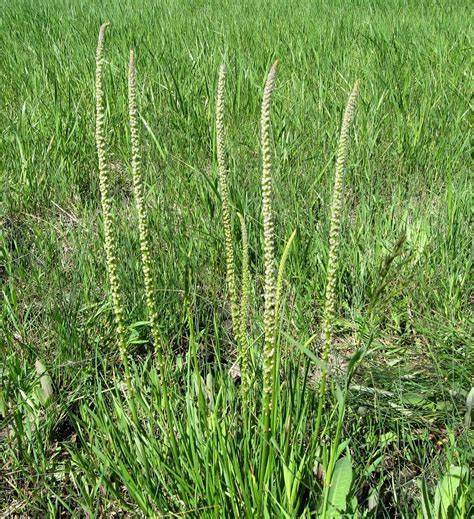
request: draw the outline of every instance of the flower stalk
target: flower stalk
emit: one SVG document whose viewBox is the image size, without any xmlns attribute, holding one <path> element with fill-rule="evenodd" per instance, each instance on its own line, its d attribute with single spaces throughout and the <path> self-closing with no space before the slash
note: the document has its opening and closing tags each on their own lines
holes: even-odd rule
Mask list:
<svg viewBox="0 0 474 519">
<path fill-rule="evenodd" d="M 130 373 L 127 351 L 124 317 L 124 310 L 118 273 L 117 246 L 114 234 L 114 219 L 112 209 L 112 200 L 109 183 L 110 169 L 107 158 L 105 118 L 104 94 L 105 34 L 109 23 L 105 22 L 100 26 L 96 56 L 95 98 L 96 102 L 96 145 L 98 158 L 99 178 L 104 231 L 104 245 L 106 257 L 106 268 L 109 281 L 119 350 L 125 374 L 125 380 L 129 396 L 133 419 L 137 424 L 137 417 L 134 399 L 134 391 Z"/>
<path fill-rule="evenodd" d="M 228 170 L 226 162 L 225 139 L 225 126 L 224 122 L 225 106 L 225 91 L 226 69 L 224 64 L 221 64 L 219 70 L 216 109 L 216 137 L 219 184 L 221 199 L 225 249 L 226 259 L 226 282 L 229 294 L 230 302 L 232 323 L 234 334 L 239 343 L 240 328 L 239 321 L 239 312 L 237 300 L 237 293 L 235 277 L 235 270 L 233 242 L 230 211 L 227 179 L 228 175 Z"/>
<path fill-rule="evenodd" d="M 350 128 L 355 114 L 356 102 L 359 90 L 359 81 L 356 81 L 347 102 L 343 117 L 336 157 L 335 176 L 331 207 L 328 262 L 325 295 L 325 302 L 323 314 L 323 347 L 322 356 L 323 366 L 320 381 L 318 410 L 315 433 L 318 437 L 321 423 L 322 411 L 325 396 L 329 356 L 332 342 L 336 303 L 336 275 L 338 264 L 339 242 L 343 196 L 343 177 L 348 153 Z"/>
<path fill-rule="evenodd" d="M 274 238 L 274 226 L 272 210 L 272 166 L 270 136 L 270 112 L 271 102 L 276 80 L 278 60 L 272 66 L 267 77 L 263 95 L 261 114 L 261 143 L 263 167 L 261 184 L 262 188 L 262 202 L 264 245 L 264 351 L 262 415 L 263 435 L 260 482 L 263 487 L 266 475 L 269 446 L 271 434 L 271 421 L 275 375 L 276 330 L 275 321 L 276 291 Z"/>
<path fill-rule="evenodd" d="M 144 192 L 144 183 L 141 164 L 137 101 L 137 88 L 135 54 L 131 49 L 128 70 L 128 95 L 131 148 L 131 163 L 136 210 L 138 217 L 138 225 L 140 248 L 144 281 L 146 302 L 158 367 L 161 378 L 163 405 L 170 431 L 170 438 L 173 451 L 177 456 L 177 445 L 172 424 L 172 416 L 168 393 L 168 380 L 157 311 L 155 274 L 150 251 L 150 234 Z"/>
</svg>

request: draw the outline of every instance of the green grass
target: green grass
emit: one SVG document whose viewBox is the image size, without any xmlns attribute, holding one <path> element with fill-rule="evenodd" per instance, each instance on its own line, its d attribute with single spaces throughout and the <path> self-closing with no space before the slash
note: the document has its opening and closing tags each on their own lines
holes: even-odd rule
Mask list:
<svg viewBox="0 0 474 519">
<path fill-rule="evenodd" d="M 472 221 L 469 57 L 472 52 L 469 2 L 332 1 L 140 2 L 44 1 L 23 0 L 6 3 L 0 16 L 1 137 L 0 142 L 0 380 L 0 515 L 109 517 L 113 511 L 133 516 L 252 517 L 257 509 L 268 517 L 292 517 L 318 511 L 332 447 L 351 460 L 353 477 L 346 514 L 373 517 L 415 517 L 422 512 L 422 488 L 434 504 L 437 485 L 450 466 L 472 466 L 472 433 L 466 425 L 466 398 L 473 384 L 472 297 Z M 278 259 L 294 229 L 296 233 L 286 266 L 279 343 L 283 354 L 276 404 L 279 411 L 271 447 L 273 470 L 264 493 L 258 487 L 258 454 L 260 450 L 261 353 L 263 340 L 263 233 L 261 216 L 259 126 L 262 90 L 268 69 L 277 57 L 281 64 L 272 106 L 273 204 Z M 249 336 L 253 349 L 248 423 L 242 424 L 240 393 L 228 373 L 236 354 L 225 282 L 225 255 L 215 147 L 215 97 L 220 62 L 227 64 L 226 115 L 230 200 L 236 252 L 241 250 L 239 211 L 248 225 L 251 280 Z M 106 275 L 94 126 L 94 63 L 98 26 L 109 19 L 106 74 L 108 134 L 128 342 L 140 424 L 131 421 L 115 333 Z M 130 165 L 127 95 L 127 64 L 130 48 L 136 51 L 142 155 L 162 337 L 171 350 L 169 392 L 180 456 L 171 456 L 161 404 L 162 389 L 155 363 L 144 295 Z M 337 289 L 334 366 L 320 439 L 310 437 L 317 409 L 318 365 L 328 250 L 329 216 L 338 135 L 347 96 L 356 78 L 362 81 L 346 169 Z M 48 369 L 55 393 L 48 403 L 42 403 L 35 363 L 39 358 Z M 454 516 L 469 516 L 469 478 L 464 475 Z M 344 374 L 349 356 L 361 347 L 366 353 L 350 382 Z M 404 234 L 405 239 L 384 278 L 384 262 Z M 338 395 L 334 381 L 347 390 Z M 340 442 L 333 441 L 341 423 Z"/>
</svg>

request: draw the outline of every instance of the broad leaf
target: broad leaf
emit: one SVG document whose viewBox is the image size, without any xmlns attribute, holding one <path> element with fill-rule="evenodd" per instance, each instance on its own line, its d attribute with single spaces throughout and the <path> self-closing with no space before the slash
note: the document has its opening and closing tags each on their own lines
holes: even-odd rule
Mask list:
<svg viewBox="0 0 474 519">
<path fill-rule="evenodd" d="M 337 461 L 335 465 L 328 497 L 328 502 L 331 507 L 339 511 L 345 511 L 347 504 L 347 498 L 349 494 L 352 482 L 352 471 L 351 460 L 349 456 L 345 456 Z"/>
<path fill-rule="evenodd" d="M 38 358 L 35 363 L 35 368 L 38 376 L 40 380 L 40 384 L 41 388 L 38 388 L 38 396 L 40 399 L 41 403 L 45 404 L 50 398 L 53 394 L 53 390 L 52 379 L 48 373 L 46 368 L 42 362 Z"/>
<path fill-rule="evenodd" d="M 450 509 L 455 505 L 458 491 L 461 481 L 468 471 L 465 467 L 452 466 L 449 471 L 437 485 L 434 498 L 434 514 L 436 518 L 448 518 L 449 516 Z"/>
</svg>

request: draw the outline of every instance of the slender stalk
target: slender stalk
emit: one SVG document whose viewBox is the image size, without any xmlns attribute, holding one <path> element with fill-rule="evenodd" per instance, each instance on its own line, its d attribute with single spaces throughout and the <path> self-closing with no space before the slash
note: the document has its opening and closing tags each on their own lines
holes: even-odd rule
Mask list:
<svg viewBox="0 0 474 519">
<path fill-rule="evenodd" d="M 241 357 L 240 362 L 241 368 L 242 391 L 244 406 L 246 406 L 246 398 L 250 383 L 249 366 L 249 345 L 247 335 L 247 331 L 248 313 L 250 284 L 249 263 L 249 247 L 247 230 L 243 216 L 239 213 L 238 215 L 240 220 L 242 240 L 242 279 L 241 294 L 240 317 L 240 331 L 239 333 L 241 344 L 240 343 Z"/>
<path fill-rule="evenodd" d="M 112 200 L 109 185 L 110 168 L 107 159 L 105 122 L 104 91 L 103 84 L 104 69 L 105 33 L 109 23 L 107 22 L 100 26 L 96 56 L 96 136 L 96 144 L 98 157 L 99 177 L 104 230 L 104 245 L 106 257 L 106 268 L 111 290 L 112 300 L 119 350 L 125 373 L 125 379 L 130 400 L 131 409 L 134 421 L 138 423 L 134 398 L 134 390 L 131 379 L 127 354 L 125 331 L 123 302 L 121 295 L 121 288 L 118 274 L 117 247 L 113 231 L 114 227 L 114 219 L 112 211 Z"/>
<path fill-rule="evenodd" d="M 339 240 L 343 191 L 343 177 L 348 151 L 350 128 L 354 117 L 356 102 L 359 90 L 359 81 L 356 81 L 348 100 L 343 117 L 336 159 L 335 176 L 331 209 L 329 249 L 323 320 L 323 328 L 324 342 L 322 356 L 324 364 L 321 375 L 319 393 L 318 411 L 315 430 L 316 440 L 319 433 L 326 388 L 327 374 L 327 367 L 332 340 L 332 331 L 335 315 L 336 293 L 336 273 L 338 264 Z"/>
<path fill-rule="evenodd" d="M 156 286 L 154 270 L 150 252 L 150 236 L 147 213 L 145 204 L 144 185 L 141 164 L 136 87 L 136 68 L 134 51 L 130 50 L 130 54 L 128 74 L 128 95 L 132 158 L 131 162 L 136 209 L 138 217 L 138 226 L 142 266 L 144 280 L 146 301 L 158 366 L 161 378 L 164 411 L 167 417 L 170 434 L 171 443 L 174 453 L 177 454 L 177 444 L 173 429 L 172 415 L 169 402 L 168 389 L 168 379 L 164 357 L 156 303 Z"/>
<path fill-rule="evenodd" d="M 278 328 L 279 324 L 280 311 L 281 301 L 281 294 L 283 286 L 283 281 L 286 263 L 291 249 L 292 244 L 296 235 L 296 229 L 291 235 L 286 244 L 281 257 L 279 266 L 278 271 L 276 289 L 275 317 L 275 327 Z"/>
<path fill-rule="evenodd" d="M 272 94 L 275 85 L 278 61 L 274 62 L 268 74 L 263 95 L 261 117 L 261 141 L 263 168 L 262 177 L 262 204 L 264 235 L 264 261 L 265 269 L 264 292 L 264 352 L 262 417 L 263 421 L 263 437 L 261 461 L 260 486 L 261 492 L 265 483 L 270 439 L 271 435 L 271 422 L 275 369 L 275 350 L 276 346 L 275 321 L 276 287 L 275 273 L 274 228 L 272 210 L 272 174 L 270 143 L 270 111 Z"/>
<path fill-rule="evenodd" d="M 239 339 L 240 330 L 235 275 L 235 269 L 233 243 L 227 181 L 228 171 L 226 163 L 225 140 L 225 126 L 224 122 L 225 106 L 225 89 L 226 69 L 224 64 L 221 64 L 219 71 L 216 108 L 216 124 L 217 156 L 220 192 L 221 196 L 223 226 L 224 230 L 224 237 L 226 260 L 226 281 L 229 293 L 230 301 L 232 323 L 235 336 Z"/>
</svg>

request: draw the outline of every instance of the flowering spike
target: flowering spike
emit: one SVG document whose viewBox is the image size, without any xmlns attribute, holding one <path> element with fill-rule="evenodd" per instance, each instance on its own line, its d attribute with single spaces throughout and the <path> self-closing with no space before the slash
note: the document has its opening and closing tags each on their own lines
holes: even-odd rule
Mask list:
<svg viewBox="0 0 474 519">
<path fill-rule="evenodd" d="M 237 300 L 233 244 L 230 212 L 229 205 L 227 177 L 228 173 L 226 162 L 225 143 L 225 127 L 224 122 L 225 104 L 224 106 L 226 69 L 224 64 L 221 64 L 219 71 L 216 108 L 216 126 L 217 148 L 217 157 L 223 221 L 225 250 L 226 258 L 226 281 L 229 292 L 233 330 L 236 337 L 238 340 L 240 331 L 239 322 L 239 314 Z"/>
<path fill-rule="evenodd" d="M 110 23 L 106 22 L 100 26 L 96 56 L 96 144 L 98 157 L 100 190 L 104 230 L 104 245 L 106 256 L 106 263 L 107 273 L 111 289 L 112 302 L 120 353 L 125 370 L 126 382 L 129 390 L 131 390 L 131 383 L 129 373 L 125 335 L 124 314 L 120 283 L 118 275 L 117 249 L 115 237 L 113 233 L 114 221 L 112 210 L 112 201 L 109 184 L 110 169 L 107 160 L 105 118 L 103 78 L 104 68 L 105 31 Z"/>
</svg>

